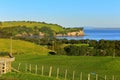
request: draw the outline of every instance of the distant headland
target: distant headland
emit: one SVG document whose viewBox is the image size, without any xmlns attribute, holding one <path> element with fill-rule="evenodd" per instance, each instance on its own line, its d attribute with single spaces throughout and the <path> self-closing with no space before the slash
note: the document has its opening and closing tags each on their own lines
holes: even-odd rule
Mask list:
<svg viewBox="0 0 120 80">
<path fill-rule="evenodd" d="M 30 21 L 7 21 L 3 22 L 0 22 L 0 33 L 1 33 L 0 37 L 4 37 L 7 36 L 7 37 L 11 35 L 14 36 L 18 37 L 25 36 L 43 36 L 41 37 L 46 36 L 84 36 L 84 31 L 83 29 L 85 28 L 81 27 L 67 28 L 66 28 L 60 25 L 56 24 L 42 22 Z"/>
</svg>

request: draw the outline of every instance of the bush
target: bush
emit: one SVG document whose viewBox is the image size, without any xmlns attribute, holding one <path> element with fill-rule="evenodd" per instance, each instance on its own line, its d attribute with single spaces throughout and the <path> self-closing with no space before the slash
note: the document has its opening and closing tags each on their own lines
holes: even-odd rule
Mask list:
<svg viewBox="0 0 120 80">
<path fill-rule="evenodd" d="M 8 56 L 10 54 L 7 52 L 0 52 L 0 56 Z"/>
</svg>

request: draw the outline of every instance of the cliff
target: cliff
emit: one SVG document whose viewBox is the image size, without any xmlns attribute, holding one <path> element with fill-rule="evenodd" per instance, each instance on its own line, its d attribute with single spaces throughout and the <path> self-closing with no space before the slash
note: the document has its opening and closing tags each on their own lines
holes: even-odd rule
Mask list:
<svg viewBox="0 0 120 80">
<path fill-rule="evenodd" d="M 84 36 L 84 31 L 82 30 L 78 30 L 80 31 L 75 31 L 69 32 L 62 34 L 63 33 L 59 34 L 56 34 L 56 36 Z"/>
</svg>

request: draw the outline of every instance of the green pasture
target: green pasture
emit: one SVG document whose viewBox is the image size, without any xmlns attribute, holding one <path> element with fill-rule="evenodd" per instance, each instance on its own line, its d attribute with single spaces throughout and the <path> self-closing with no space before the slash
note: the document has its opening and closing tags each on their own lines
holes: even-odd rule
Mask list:
<svg viewBox="0 0 120 80">
<path fill-rule="evenodd" d="M 2 25 L 0 27 L 3 27 L 1 28 L 6 27 L 19 26 L 24 26 L 33 28 L 33 27 L 37 26 L 38 28 L 45 27 L 49 27 L 56 32 L 63 31 L 63 28 L 60 26 L 56 24 L 51 24 L 39 22 L 33 22 L 19 21 L 12 21 L 8 22 L 2 22 Z"/>
<path fill-rule="evenodd" d="M 14 72 L 10 73 L 8 73 L 4 75 L 3 74 L 1 78 L 0 76 L 0 80 L 54 80 L 56 79 L 51 77 L 41 76 L 37 75 L 28 73 L 17 73 L 17 74 Z"/>
<path fill-rule="evenodd" d="M 84 56 L 46 56 L 30 55 L 17 55 L 15 56 L 16 60 L 17 61 L 13 62 L 13 64 L 12 66 L 16 69 L 18 69 L 18 65 L 21 64 L 19 70 L 22 72 L 26 73 L 26 64 L 27 66 L 27 73 L 32 73 L 35 74 L 35 66 L 37 65 L 38 68 L 37 73 L 39 75 L 41 75 L 42 66 L 44 66 L 44 74 L 42 75 L 47 76 L 49 75 L 49 70 L 51 65 L 52 67 L 52 77 L 56 77 L 57 72 L 57 68 L 59 68 L 60 72 L 59 73 L 59 78 L 64 80 L 65 71 L 67 68 L 67 78 L 68 80 L 72 80 L 73 72 L 74 70 L 75 72 L 75 80 L 79 80 L 81 71 L 83 74 L 83 80 L 87 80 L 88 73 L 89 74 L 91 74 L 91 79 L 94 80 L 95 80 L 95 75 L 98 74 L 98 76 L 99 80 L 104 80 L 104 76 L 106 75 L 108 80 L 112 80 L 112 78 L 113 74 L 116 78 L 116 79 L 120 79 L 120 68 L 119 70 L 120 66 L 120 59 L 119 57 L 113 58 L 111 56 L 107 57 L 100 57 Z M 31 72 L 29 70 L 29 66 L 31 63 Z"/>
<path fill-rule="evenodd" d="M 42 46 L 36 45 L 36 44 L 25 41 L 17 40 L 12 40 L 12 50 L 13 54 L 31 54 L 44 55 L 48 55 L 49 49 L 46 48 Z M 9 53 L 10 52 L 11 40 L 9 39 L 0 39 L 0 52 L 8 52 Z"/>
<path fill-rule="evenodd" d="M 104 80 L 105 75 L 107 76 L 107 80 L 112 80 L 112 76 L 114 75 L 116 79 L 116 80 L 120 79 L 120 59 L 119 57 L 113 58 L 112 57 L 112 56 L 103 57 L 101 56 L 97 57 L 93 56 L 54 56 L 48 55 L 49 50 L 46 48 L 42 46 L 39 46 L 33 43 L 28 42 L 19 40 L 13 40 L 13 54 L 16 60 L 12 63 L 12 67 L 16 69 L 19 67 L 20 73 L 14 73 L 16 72 L 9 73 L 5 75 L 2 75 L 3 78 L 12 78 L 22 80 L 56 80 L 57 70 L 59 67 L 59 76 L 60 80 L 64 80 L 65 74 L 66 69 L 67 71 L 67 80 L 72 80 L 73 72 L 74 70 L 75 74 L 75 80 L 80 80 L 80 75 L 81 71 L 83 75 L 83 80 L 87 80 L 87 77 L 89 73 L 91 76 L 91 80 L 95 80 L 95 75 L 98 74 L 98 76 L 99 80 Z M 10 52 L 10 44 L 11 40 L 9 39 L 0 39 L 0 52 Z M 53 78 L 44 77 L 49 75 L 50 66 L 52 66 L 52 72 L 51 77 Z M 43 76 L 41 76 L 42 74 L 42 67 L 44 67 Z M 36 66 L 37 64 L 37 74 L 35 74 Z M 30 69 L 30 64 L 31 66 L 31 72 Z M 27 68 L 26 70 L 26 66 L 27 64 Z M 67 45 L 62 45 L 65 46 Z M 80 46 L 79 44 L 78 46 Z M 20 67 L 19 65 L 20 63 Z"/>
</svg>

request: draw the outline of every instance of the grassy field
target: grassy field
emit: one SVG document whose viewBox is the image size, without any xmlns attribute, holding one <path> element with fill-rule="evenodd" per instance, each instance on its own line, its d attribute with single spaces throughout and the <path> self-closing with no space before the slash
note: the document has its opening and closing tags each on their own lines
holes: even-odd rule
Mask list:
<svg viewBox="0 0 120 80">
<path fill-rule="evenodd" d="M 47 26 L 45 27 L 49 27 L 56 32 L 63 31 L 63 28 L 61 26 L 54 24 L 41 23 L 40 21 L 40 23 L 36 22 L 32 22 L 18 21 L 14 21 L 16 22 L 12 21 L 10 22 L 2 22 L 2 26 L 1 24 L 0 27 L 6 27 L 17 26 L 21 26 L 32 27 L 32 28 L 36 26 L 40 28 L 43 27 Z"/>
<path fill-rule="evenodd" d="M 33 43 L 32 43 L 25 41 L 17 40 L 13 40 L 12 42 L 13 46 L 12 47 L 13 51 L 12 49 L 14 55 L 15 53 L 18 54 L 34 54 L 43 55 L 47 55 L 49 51 L 48 49 L 42 46 L 39 46 Z M 10 52 L 10 44 L 11 40 L 9 39 L 0 39 L 0 52 Z"/>
<path fill-rule="evenodd" d="M 90 74 L 91 74 L 91 76 L 92 80 L 95 80 L 95 74 L 98 74 L 99 78 L 99 80 L 104 80 L 104 76 L 106 75 L 107 76 L 107 80 L 111 80 L 113 75 L 118 79 L 120 79 L 120 68 L 119 70 L 120 66 L 120 58 L 118 57 L 114 59 L 111 57 L 95 57 L 85 56 L 87 57 L 83 56 L 45 56 L 29 55 L 16 55 L 15 58 L 16 56 L 16 60 L 13 64 L 13 67 L 17 69 L 20 62 L 21 64 L 20 71 L 25 72 L 25 67 L 26 63 L 27 65 L 31 64 L 32 68 L 32 73 L 35 73 L 35 66 L 37 63 L 38 69 L 38 75 L 41 75 L 41 67 L 44 66 L 44 76 L 48 76 L 49 72 L 49 69 L 51 65 L 53 68 L 52 77 L 56 77 L 56 71 L 58 67 L 60 69 L 60 73 L 59 76 L 62 80 L 63 79 L 65 74 L 65 71 L 67 68 L 68 72 L 67 79 L 69 80 L 73 79 L 72 78 L 73 71 L 75 71 L 75 80 L 79 80 L 80 74 L 82 71 L 83 75 L 83 80 L 87 80 L 87 75 Z"/>
<path fill-rule="evenodd" d="M 8 73 L 4 75 L 3 74 L 1 78 L 0 76 L 0 80 L 54 80 L 56 79 L 51 77 L 41 76 L 37 75 L 28 73 L 17 73 L 17 74 L 14 72 L 10 73 Z"/>
<path fill-rule="evenodd" d="M 106 75 L 107 76 L 107 80 L 112 80 L 112 76 L 115 75 L 116 79 L 120 79 L 120 59 L 119 57 L 113 58 L 111 56 L 107 57 L 102 57 L 84 56 L 49 56 L 51 55 L 47 56 L 49 50 L 44 47 L 36 45 L 33 43 L 28 42 L 24 41 L 17 40 L 13 40 L 13 53 L 18 53 L 16 54 L 12 54 L 15 56 L 16 60 L 16 61 L 13 62 L 12 65 L 13 68 L 18 69 L 19 62 L 20 64 L 21 62 L 20 69 L 21 73 L 17 73 L 17 74 L 13 72 L 14 73 L 9 73 L 5 75 L 3 75 L 3 78 L 13 78 L 23 80 L 56 80 L 57 68 L 61 69 L 60 70 L 59 77 L 61 80 L 64 80 L 65 72 L 66 68 L 68 72 L 67 77 L 68 80 L 72 80 L 73 71 L 75 71 L 75 80 L 79 80 L 81 71 L 83 74 L 83 80 L 87 80 L 87 75 L 90 74 L 91 74 L 91 79 L 94 80 L 95 80 L 95 75 L 98 74 L 99 80 L 104 80 L 104 76 Z M 0 52 L 9 52 L 10 50 L 10 39 L 0 39 Z M 52 78 L 44 77 L 49 75 L 49 71 L 51 65 L 53 67 L 52 74 Z M 26 64 L 28 67 L 31 63 L 31 68 L 32 66 L 31 73 L 29 70 L 28 72 L 29 68 L 26 73 Z M 35 68 L 36 64 L 38 68 L 38 75 L 34 75 L 35 73 Z M 40 76 L 42 71 L 42 66 L 44 66 L 44 76 Z M 35 55 L 38 54 L 40 55 Z M 22 53 L 24 54 L 21 54 Z"/>
</svg>

